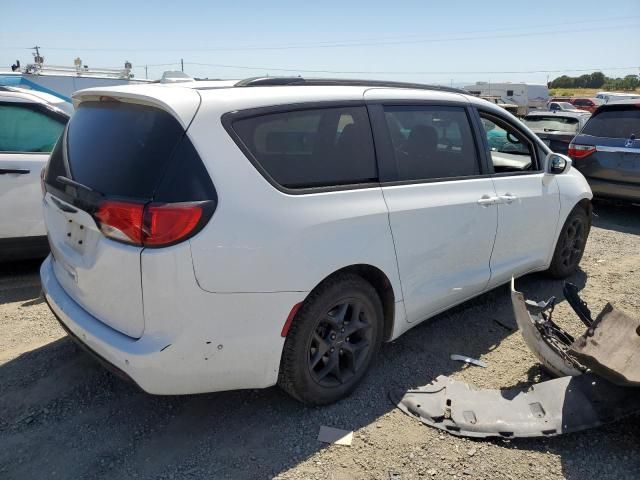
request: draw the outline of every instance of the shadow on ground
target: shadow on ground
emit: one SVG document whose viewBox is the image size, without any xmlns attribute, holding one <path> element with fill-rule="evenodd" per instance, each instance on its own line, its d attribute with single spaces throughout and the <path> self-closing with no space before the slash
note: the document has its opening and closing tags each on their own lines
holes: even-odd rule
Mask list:
<svg viewBox="0 0 640 480">
<path fill-rule="evenodd" d="M 640 205 L 635 205 L 627 203 L 621 203 L 619 204 L 598 200 L 593 201 L 593 225 L 597 227 L 609 230 L 614 230 L 619 232 L 640 235 Z"/>
<path fill-rule="evenodd" d="M 41 289 L 39 274 L 39 269 L 42 259 L 19 262 L 14 262 L 0 263 L 0 304 L 24 301 L 32 301 L 38 297 Z"/>
<path fill-rule="evenodd" d="M 463 367 L 449 359 L 450 353 L 461 353 L 475 358 L 498 347 L 507 336 L 517 334 L 507 286 L 503 286 L 414 328 L 399 339 L 383 346 L 379 359 L 361 387 L 348 399 L 324 408 L 307 408 L 294 401 L 277 388 L 175 397 L 151 397 L 109 373 L 65 338 L 24 354 L 0 367 L 0 475 L 4 479 L 45 477 L 102 478 L 221 478 L 245 479 L 270 477 L 294 467 L 324 447 L 315 440 L 320 425 L 355 430 L 371 423 L 394 408 L 387 397 L 388 391 L 424 385 L 439 375 L 450 375 Z M 505 448 L 549 452 L 562 457 L 563 473 L 569 479 L 600 478 L 608 472 L 608 462 L 614 461 L 625 471 L 639 471 L 640 447 L 637 437 L 639 419 L 631 419 L 598 430 L 551 439 L 497 442 Z M 562 298 L 562 283 L 537 274 L 519 280 L 516 287 L 531 299 Z M 602 209 L 597 222 L 601 228 L 624 228 L 631 233 L 637 233 L 638 223 L 617 225 L 615 212 Z M 569 280 L 582 288 L 588 279 L 581 269 Z M 538 376 L 533 365 L 529 377 L 533 382 Z M 605 432 L 608 442 L 599 441 Z"/>
</svg>

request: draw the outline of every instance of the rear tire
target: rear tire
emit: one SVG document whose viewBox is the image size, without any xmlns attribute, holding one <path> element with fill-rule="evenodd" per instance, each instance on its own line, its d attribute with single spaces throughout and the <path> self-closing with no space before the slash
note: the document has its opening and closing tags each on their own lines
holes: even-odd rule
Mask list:
<svg viewBox="0 0 640 480">
<path fill-rule="evenodd" d="M 551 264 L 547 272 L 551 277 L 560 279 L 570 276 L 577 268 L 582 258 L 586 244 L 590 229 L 590 220 L 586 211 L 582 207 L 578 206 L 572 210 L 565 222 L 559 236 L 554 253 Z"/>
<path fill-rule="evenodd" d="M 361 277 L 351 273 L 341 273 L 330 278 L 319 285 L 308 297 L 294 319 L 284 344 L 278 383 L 285 391 L 298 400 L 308 405 L 325 405 L 335 402 L 351 394 L 366 374 L 382 343 L 383 329 L 383 310 L 381 301 L 372 285 Z"/>
</svg>

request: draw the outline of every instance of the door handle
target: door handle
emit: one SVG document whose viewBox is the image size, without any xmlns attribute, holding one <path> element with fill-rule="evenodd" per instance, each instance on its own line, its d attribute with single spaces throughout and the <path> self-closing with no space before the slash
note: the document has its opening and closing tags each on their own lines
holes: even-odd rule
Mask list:
<svg viewBox="0 0 640 480">
<path fill-rule="evenodd" d="M 504 195 L 501 195 L 498 197 L 503 203 L 510 204 L 516 200 L 518 199 L 518 197 L 509 193 L 505 193 Z"/>
<path fill-rule="evenodd" d="M 8 168 L 10 169 L 0 169 L 0 175 L 9 174 L 29 174 L 31 170 L 27 169 L 14 169 Z"/>
<path fill-rule="evenodd" d="M 484 206 L 493 205 L 498 203 L 499 199 L 498 197 L 494 196 L 492 197 L 488 195 L 483 195 L 477 202 L 479 205 Z"/>
</svg>

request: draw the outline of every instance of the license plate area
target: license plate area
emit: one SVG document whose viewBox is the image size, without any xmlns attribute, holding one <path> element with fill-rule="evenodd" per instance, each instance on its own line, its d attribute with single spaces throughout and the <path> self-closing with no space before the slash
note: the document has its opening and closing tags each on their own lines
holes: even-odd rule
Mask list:
<svg viewBox="0 0 640 480">
<path fill-rule="evenodd" d="M 86 245 L 86 240 L 87 230 L 85 226 L 72 219 L 67 217 L 65 228 L 65 243 L 75 251 L 81 254 L 85 253 Z"/>
</svg>

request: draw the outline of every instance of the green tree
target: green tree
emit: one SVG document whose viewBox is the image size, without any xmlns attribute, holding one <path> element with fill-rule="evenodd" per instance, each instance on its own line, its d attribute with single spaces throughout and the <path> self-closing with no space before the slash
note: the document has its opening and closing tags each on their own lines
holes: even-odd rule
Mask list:
<svg viewBox="0 0 640 480">
<path fill-rule="evenodd" d="M 564 75 L 551 81 L 549 86 L 552 88 L 575 88 L 575 79 L 568 76 Z"/>
<path fill-rule="evenodd" d="M 628 75 L 623 78 L 611 78 L 607 77 L 601 72 L 594 72 L 590 74 L 584 74 L 578 77 L 572 77 L 565 75 L 560 76 L 548 83 L 548 88 L 603 88 L 607 90 L 633 90 L 640 87 L 640 79 L 638 75 Z"/>
<path fill-rule="evenodd" d="M 606 80 L 606 79 L 605 75 L 601 72 L 594 72 L 589 76 L 591 77 L 589 85 L 589 88 L 601 88 L 604 84 Z"/>
</svg>

